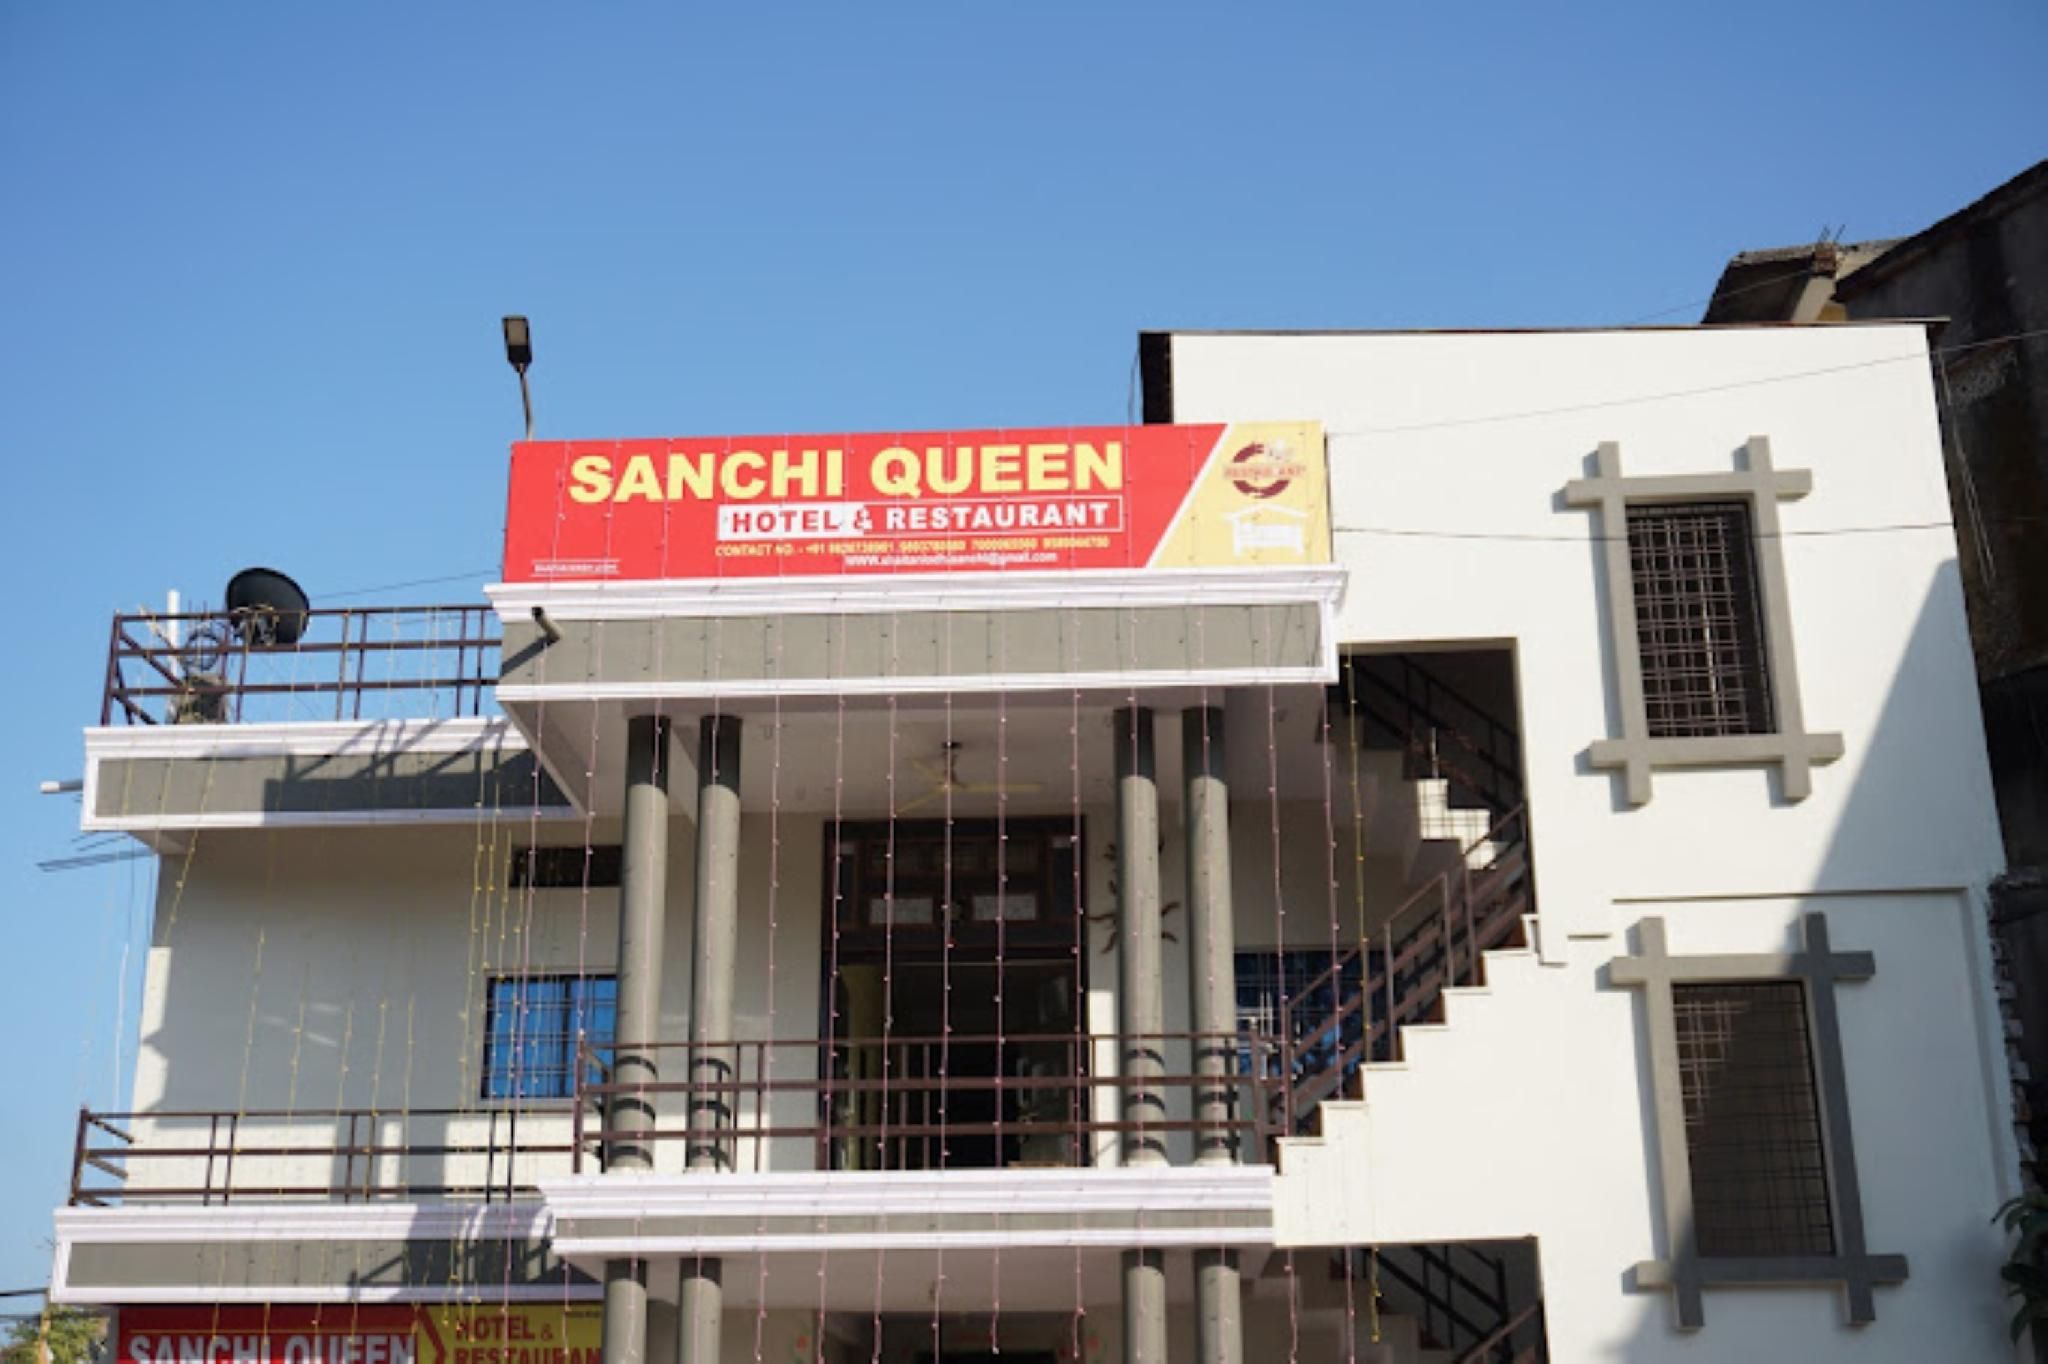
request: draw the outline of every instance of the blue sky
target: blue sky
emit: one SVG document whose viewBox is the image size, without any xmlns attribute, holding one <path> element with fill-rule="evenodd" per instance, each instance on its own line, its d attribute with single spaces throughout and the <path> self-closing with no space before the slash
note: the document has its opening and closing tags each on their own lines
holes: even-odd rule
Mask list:
<svg viewBox="0 0 2048 1364">
<path fill-rule="evenodd" d="M 1779 5 L 1179 5 L 95 4 L 0 0 L 0 434 L 21 630 L 0 683 L 9 728 L 0 779 L 0 878 L 15 1038 L 0 1054 L 0 1288 L 42 1283 L 78 1105 L 116 1103 L 116 1023 L 135 1026 L 133 967 L 148 936 L 146 864 L 44 875 L 33 864 L 71 849 L 76 802 L 35 795 L 38 779 L 78 775 L 81 726 L 96 720 L 108 616 L 176 589 L 207 599 L 243 564 L 286 567 L 321 601 L 412 579 L 454 580 L 358 601 L 474 600 L 495 569 L 517 395 L 495 335 L 502 312 L 533 315 L 542 434 L 591 436 L 1061 424 L 1123 420 L 1140 327 L 1532 326 L 1694 321 L 1727 255 L 1843 227 L 1852 239 L 1914 232 L 2048 154 L 2048 11 L 2032 0 L 1973 0 L 1938 10 L 1884 0 L 1848 14 Z"/>
</svg>

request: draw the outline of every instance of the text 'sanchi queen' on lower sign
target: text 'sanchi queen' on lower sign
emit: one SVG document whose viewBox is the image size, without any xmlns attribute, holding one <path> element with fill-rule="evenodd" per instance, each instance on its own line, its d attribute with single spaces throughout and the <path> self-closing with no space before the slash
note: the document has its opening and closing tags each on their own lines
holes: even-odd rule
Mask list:
<svg viewBox="0 0 2048 1364">
<path fill-rule="evenodd" d="M 1306 423 L 1235 423 L 1004 431 L 521 443 L 513 448 L 505 559 L 507 581 L 696 579 L 1028 568 L 1038 570 L 1321 564 L 1329 561 L 1327 475 L 1322 431 Z"/>
<path fill-rule="evenodd" d="M 600 1364 L 602 1309 L 592 1304 L 332 1305 L 147 1307 L 122 1309 L 117 1347 L 117 1364 Z"/>
</svg>

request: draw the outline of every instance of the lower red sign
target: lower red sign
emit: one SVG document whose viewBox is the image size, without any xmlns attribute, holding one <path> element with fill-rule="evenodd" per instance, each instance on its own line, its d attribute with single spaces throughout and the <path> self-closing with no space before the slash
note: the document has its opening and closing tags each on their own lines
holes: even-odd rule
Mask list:
<svg viewBox="0 0 2048 1364">
<path fill-rule="evenodd" d="M 595 1305 L 532 1304 L 372 1305 L 141 1307 L 120 1311 L 117 1364 L 597 1364 L 601 1357 L 601 1309 Z"/>
</svg>

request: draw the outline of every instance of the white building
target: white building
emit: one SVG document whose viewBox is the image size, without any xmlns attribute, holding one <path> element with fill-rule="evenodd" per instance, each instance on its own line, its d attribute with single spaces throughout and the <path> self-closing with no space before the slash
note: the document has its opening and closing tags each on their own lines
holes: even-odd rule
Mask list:
<svg viewBox="0 0 2048 1364">
<path fill-rule="evenodd" d="M 1593 1360 L 2009 1358 L 1993 1214 L 2019 1179 L 1984 892 L 2001 866 L 1922 330 L 1901 326 L 1513 334 L 1156 334 L 1143 345 L 1148 429 L 792 442 L 572 443 L 518 453 L 506 576 L 484 608 L 341 614 L 209 624 L 180 652 L 119 621 L 104 725 L 87 732 L 86 828 L 129 831 L 163 853 L 132 1112 L 82 1121 L 77 1195 L 57 1215 L 56 1300 L 119 1308 L 123 1358 L 525 1364 L 670 1360 Z"/>
</svg>

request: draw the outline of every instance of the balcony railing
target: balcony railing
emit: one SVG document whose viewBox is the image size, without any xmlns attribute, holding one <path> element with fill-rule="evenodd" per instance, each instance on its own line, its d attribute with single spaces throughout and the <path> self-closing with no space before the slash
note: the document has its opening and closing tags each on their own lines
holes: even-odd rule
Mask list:
<svg viewBox="0 0 2048 1364">
<path fill-rule="evenodd" d="M 113 620 L 100 724 L 129 725 L 450 718 L 482 714 L 498 678 L 500 642 L 496 612 L 485 605 L 311 609 L 291 643 L 275 643 L 276 632 L 253 627 L 251 617 L 216 612 L 173 615 L 123 614 Z"/>
<path fill-rule="evenodd" d="M 629 1141 L 647 1145 L 657 1172 L 681 1172 L 690 1154 L 712 1154 L 725 1171 L 859 1171 L 1091 1165 L 1128 1133 L 1176 1145 L 1174 1159 L 1186 1158 L 1197 1130 L 1229 1134 L 1248 1162 L 1268 1159 L 1268 1143 L 1284 1131 L 1285 1043 L 1262 1035 L 1181 1033 L 1133 1037 L 1069 1034 L 655 1044 L 626 1051 L 655 1058 L 659 1079 L 635 1065 L 631 1082 L 612 1078 L 613 1048 L 583 1047 L 576 1098 L 458 1109 L 80 1113 L 70 1203 L 81 1206 L 152 1203 L 213 1204 L 292 1201 L 499 1200 L 533 1197 L 538 1179 L 603 1169 L 607 1151 Z M 617 1129 L 620 1108 L 640 1102 L 658 1110 L 652 1133 Z M 1108 1074 L 1116 1056 L 1136 1053 L 1150 1062 L 1143 1075 Z M 1197 1097 L 1230 1102 L 1222 1123 L 1195 1118 Z"/>
<path fill-rule="evenodd" d="M 1199 1131 L 1227 1133 L 1251 1159 L 1263 1159 L 1269 1137 L 1277 1134 L 1286 1082 L 1280 1043 L 1260 1033 L 1177 1033 L 1136 1035 L 1017 1034 L 816 1041 L 679 1042 L 582 1048 L 574 1140 L 577 1170 L 602 1168 L 608 1145 L 684 1145 L 691 1159 L 710 1158 L 721 1170 L 787 1168 L 776 1147 L 808 1148 L 808 1167 L 818 1170 L 919 1170 L 1093 1164 L 1098 1138 L 1166 1139 Z M 586 1124 L 585 1114 L 615 1114 L 623 1101 L 660 1102 L 663 1095 L 688 1111 L 685 1123 L 647 1132 Z M 637 1065 L 632 1079 L 614 1078 L 613 1058 L 622 1054 L 651 1058 L 658 1081 Z M 1194 1117 L 1198 1096 L 1226 1101 L 1230 1116 L 1220 1122 Z M 1113 1073 L 1114 1057 L 1145 1058 L 1143 1073 Z M 1221 1062 L 1222 1075 L 1196 1065 L 1197 1057 Z"/>
<path fill-rule="evenodd" d="M 565 1114 L 511 1109 L 330 1110 L 322 1113 L 264 1110 L 80 1113 L 69 1202 L 74 1206 L 150 1203 L 224 1204 L 234 1201 L 366 1202 L 383 1200 L 460 1199 L 494 1202 L 533 1195 L 536 1177 L 568 1170 L 572 1155 Z"/>
</svg>

